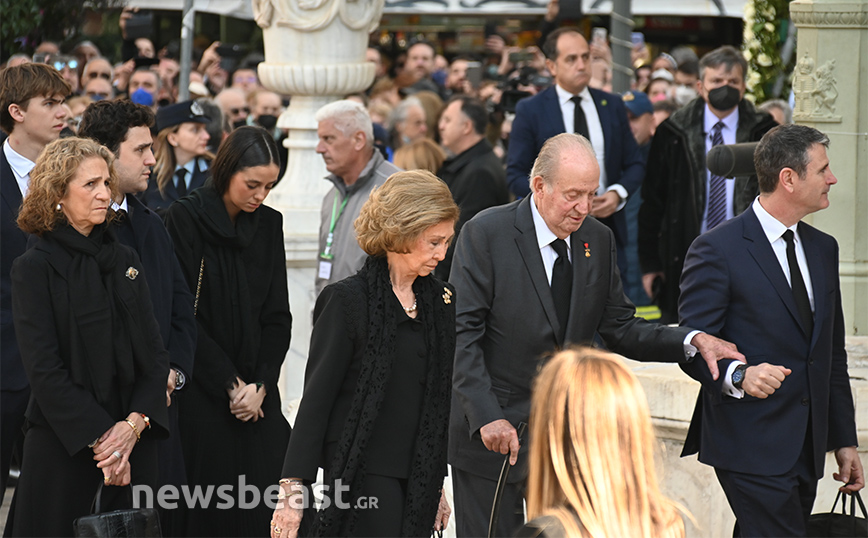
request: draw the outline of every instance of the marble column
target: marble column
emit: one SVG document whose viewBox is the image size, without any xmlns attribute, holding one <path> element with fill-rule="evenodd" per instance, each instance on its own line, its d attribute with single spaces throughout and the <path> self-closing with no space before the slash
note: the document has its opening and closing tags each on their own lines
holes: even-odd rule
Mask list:
<svg viewBox="0 0 868 538">
<path fill-rule="evenodd" d="M 795 98 L 794 122 L 817 128 L 827 134 L 831 141 L 829 152 L 831 168 L 839 182 L 830 190 L 830 208 L 809 216 L 806 220 L 837 239 L 840 249 L 840 272 L 846 330 L 848 335 L 868 335 L 868 76 L 868 0 L 795 0 L 790 5 L 790 15 L 798 30 L 798 58 L 793 83 Z"/>
<path fill-rule="evenodd" d="M 266 88 L 291 97 L 290 105 L 278 120 L 278 126 L 290 130 L 284 145 L 288 148 L 288 164 L 286 173 L 266 202 L 283 213 L 290 302 L 293 319 L 292 342 L 283 371 L 281 385 L 285 411 L 292 417 L 294 405 L 301 394 L 310 336 L 314 293 L 313 288 L 318 244 L 319 212 L 323 196 L 331 185 L 324 178 L 327 173 L 321 157 L 314 152 L 317 141 L 315 113 L 321 106 L 367 88 L 374 79 L 374 65 L 365 61 L 368 36 L 379 24 L 385 0 L 253 0 L 254 19 L 263 30 L 265 59 L 258 67 L 259 79 Z"/>
</svg>

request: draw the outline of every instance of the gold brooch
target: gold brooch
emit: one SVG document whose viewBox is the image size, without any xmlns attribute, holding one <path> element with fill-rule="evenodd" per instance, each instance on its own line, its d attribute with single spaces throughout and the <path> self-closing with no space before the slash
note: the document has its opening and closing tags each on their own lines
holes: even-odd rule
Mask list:
<svg viewBox="0 0 868 538">
<path fill-rule="evenodd" d="M 131 266 L 125 271 L 125 276 L 131 280 L 135 280 L 140 272 L 138 270 Z"/>
<path fill-rule="evenodd" d="M 445 292 L 442 296 L 444 303 L 448 305 L 452 303 L 451 298 L 453 294 L 449 288 L 448 287 L 444 287 Z"/>
</svg>

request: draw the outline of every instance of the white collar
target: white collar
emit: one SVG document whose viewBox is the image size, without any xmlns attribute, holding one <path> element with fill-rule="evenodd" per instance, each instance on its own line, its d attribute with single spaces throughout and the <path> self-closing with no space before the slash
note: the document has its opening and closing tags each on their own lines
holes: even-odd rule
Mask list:
<svg viewBox="0 0 868 538">
<path fill-rule="evenodd" d="M 726 129 L 730 130 L 732 133 L 736 133 L 739 116 L 737 107 L 728 115 L 721 119 L 714 114 L 706 102 L 704 110 L 704 132 L 710 135 L 714 127 L 719 121 L 723 123 Z"/>
<path fill-rule="evenodd" d="M 539 212 L 536 206 L 534 197 L 532 194 L 528 203 L 530 203 L 534 227 L 535 229 L 538 246 L 541 250 L 544 246 L 549 246 L 552 242 L 558 238 L 550 229 Z M 568 249 L 570 245 L 569 241 L 566 241 Z"/>
<path fill-rule="evenodd" d="M 573 94 L 563 89 L 560 85 L 556 84 L 555 87 L 558 98 L 559 103 L 563 105 L 568 102 L 576 95 L 580 96 L 582 98 L 582 102 L 586 102 L 593 103 L 593 99 L 589 91 L 587 85 L 583 90 L 577 94 Z"/>
<path fill-rule="evenodd" d="M 122 200 L 120 204 L 117 204 L 117 203 L 113 201 L 111 205 L 112 209 L 117 212 L 117 211 L 122 210 L 129 212 L 127 200 L 127 195 L 124 195 Z"/>
<path fill-rule="evenodd" d="M 758 196 L 753 202 L 752 207 L 757 217 L 762 228 L 770 243 L 773 243 L 782 237 L 785 231 L 789 229 L 793 231 L 797 242 L 799 242 L 798 223 L 788 228 L 769 213 L 762 205 Z"/>
<path fill-rule="evenodd" d="M 27 177 L 35 166 L 35 162 L 31 161 L 17 152 L 12 148 L 8 138 L 7 138 L 3 145 L 3 150 L 10 166 L 16 175 L 20 178 Z"/>
</svg>

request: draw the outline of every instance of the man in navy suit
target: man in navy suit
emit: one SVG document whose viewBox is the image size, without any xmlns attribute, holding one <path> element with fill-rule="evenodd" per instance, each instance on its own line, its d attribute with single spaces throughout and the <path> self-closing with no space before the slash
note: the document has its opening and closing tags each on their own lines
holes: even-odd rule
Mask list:
<svg viewBox="0 0 868 538">
<path fill-rule="evenodd" d="M 755 154 L 760 195 L 744 213 L 698 237 L 688 251 L 682 276 L 679 312 L 682 323 L 735 343 L 747 359 L 746 365 L 722 359 L 718 364 L 721 375 L 713 381 L 703 360 L 680 364 L 682 368 L 702 385 L 682 456 L 699 452 L 699 460 L 714 467 L 737 521 L 734 536 L 804 536 L 819 480 L 822 476 L 826 451 L 834 451 L 840 469 L 833 477 L 845 483 L 839 490 L 852 493 L 864 487 L 863 469 L 857 453 L 854 407 L 847 369 L 838 267 L 838 247 L 835 239 L 800 221 L 804 216 L 829 206 L 828 191 L 837 181 L 830 169 L 826 149 L 830 140 L 822 133 L 807 126 L 783 125 L 764 134 Z"/>
<path fill-rule="evenodd" d="M 537 95 L 518 103 L 510 137 L 507 159 L 507 182 L 512 192 L 519 198 L 530 195 L 530 170 L 543 144 L 554 135 L 566 132 L 581 134 L 591 142 L 600 166 L 600 184 L 590 213 L 613 230 L 618 248 L 618 264 L 622 274 L 626 270 L 624 249 L 627 239 L 626 218 L 621 211 L 630 195 L 640 187 L 645 173 L 644 159 L 632 134 L 624 105 L 619 96 L 587 87 L 590 80 L 590 53 L 588 43 L 578 29 L 565 27 L 550 33 L 543 46 L 547 67 L 557 83 Z"/>
<path fill-rule="evenodd" d="M 134 249 L 142 262 L 147 280 L 156 320 L 159 326 L 163 342 L 170 356 L 170 368 L 167 374 L 167 402 L 169 406 L 170 438 L 160 443 L 160 484 L 184 485 L 186 477 L 178 429 L 178 405 L 172 399 L 173 392 L 182 389 L 192 374 L 196 337 L 196 325 L 193 308 L 193 297 L 181 271 L 171 239 L 159 216 L 140 202 L 135 196 L 147 189 L 152 167 L 155 163 L 150 128 L 154 122 L 154 113 L 147 107 L 126 100 L 104 101 L 96 101 L 85 110 L 79 131 L 79 136 L 93 139 L 109 148 L 117 156 L 113 166 L 118 178 L 121 197 L 113 201 L 112 207 L 118 214 L 116 232 L 120 242 Z M 161 522 L 165 535 L 176 535 L 183 530 L 174 512 L 161 511 Z"/>
<path fill-rule="evenodd" d="M 4 69 L 0 74 L 0 127 L 8 135 L 0 152 L 0 221 L 2 225 L 0 244 L 0 312 L 2 319 L 0 330 L 0 386 L 2 393 L 0 431 L 0 503 L 5 493 L 13 447 L 22 440 L 21 429 L 30 392 L 29 385 L 21 360 L 13 324 L 11 300 L 11 281 L 10 272 L 13 261 L 25 251 L 28 237 L 18 227 L 16 222 L 20 206 L 28 188 L 30 173 L 40 153 L 47 144 L 57 139 L 66 124 L 66 111 L 62 105 L 71 88 L 57 70 L 45 64 L 30 63 Z"/>
</svg>

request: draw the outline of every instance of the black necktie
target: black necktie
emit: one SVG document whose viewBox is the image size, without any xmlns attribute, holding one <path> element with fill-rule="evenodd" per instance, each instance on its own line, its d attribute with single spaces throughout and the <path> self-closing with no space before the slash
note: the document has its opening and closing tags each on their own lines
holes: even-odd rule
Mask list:
<svg viewBox="0 0 868 538">
<path fill-rule="evenodd" d="M 726 178 L 710 173 L 709 184 L 709 193 L 708 208 L 706 224 L 706 229 L 710 230 L 726 220 Z M 723 144 L 722 129 L 724 126 L 723 122 L 719 122 L 714 125 L 712 135 L 712 147 Z"/>
<path fill-rule="evenodd" d="M 175 175 L 177 179 L 176 185 L 176 189 L 178 193 L 178 197 L 181 198 L 187 195 L 187 190 L 186 177 L 187 171 L 185 168 L 181 168 L 176 171 Z"/>
<path fill-rule="evenodd" d="M 794 237 L 793 231 L 788 229 L 784 232 L 783 236 L 787 245 L 787 259 L 790 271 L 791 288 L 793 292 L 796 304 L 804 326 L 809 337 L 812 333 L 813 329 L 813 316 L 807 291 L 796 257 Z"/>
<path fill-rule="evenodd" d="M 122 224 L 126 220 L 128 215 L 126 210 L 119 207 L 116 211 L 116 215 L 115 220 L 118 224 Z"/>
<path fill-rule="evenodd" d="M 567 246 L 565 241 L 561 239 L 556 239 L 550 244 L 558 255 L 553 266 L 551 284 L 551 291 L 557 315 L 560 325 L 559 341 L 563 343 L 565 335 L 570 306 L 572 283 L 572 268 L 567 253 Z"/>
<path fill-rule="evenodd" d="M 575 105 L 574 110 L 574 133 L 581 135 L 590 141 L 590 137 L 586 119 L 584 112 L 581 106 L 582 97 L 577 95 L 571 98 Z"/>
</svg>

